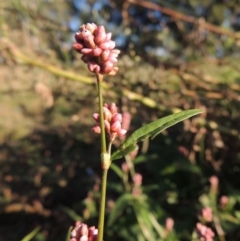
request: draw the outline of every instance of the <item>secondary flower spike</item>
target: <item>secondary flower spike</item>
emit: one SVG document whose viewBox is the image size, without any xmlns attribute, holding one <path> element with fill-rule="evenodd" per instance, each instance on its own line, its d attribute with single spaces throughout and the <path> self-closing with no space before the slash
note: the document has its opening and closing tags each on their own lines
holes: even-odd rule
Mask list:
<svg viewBox="0 0 240 241">
<path fill-rule="evenodd" d="M 77 221 L 74 228 L 71 232 L 71 237 L 69 241 L 95 241 L 97 240 L 98 230 L 94 226 L 89 228 L 88 227 L 86 224 L 82 223 L 79 221 Z"/>
<path fill-rule="evenodd" d="M 122 129 L 122 116 L 121 114 L 117 112 L 117 108 L 115 104 L 116 103 L 111 103 L 110 105 L 104 104 L 103 110 L 104 116 L 104 123 L 106 132 L 109 134 L 109 137 L 112 142 L 117 136 L 120 137 L 121 137 L 126 134 L 127 131 L 124 129 Z M 92 128 L 93 132 L 99 134 L 101 133 L 100 122 L 100 116 L 98 113 L 94 113 L 93 116 L 94 120 L 96 121 L 96 125 Z"/>
<path fill-rule="evenodd" d="M 77 43 L 73 44 L 73 48 L 78 52 L 82 54 L 81 58 L 88 66 L 89 71 L 96 73 L 110 75 L 114 75 L 118 72 L 118 67 L 113 66 L 117 62 L 117 58 L 120 52 L 120 50 L 115 49 L 115 42 L 111 40 L 111 33 L 106 33 L 104 26 L 98 26 L 93 23 L 88 23 L 83 25 L 79 29 L 79 33 L 78 31 L 75 35 L 76 42 Z"/>
</svg>

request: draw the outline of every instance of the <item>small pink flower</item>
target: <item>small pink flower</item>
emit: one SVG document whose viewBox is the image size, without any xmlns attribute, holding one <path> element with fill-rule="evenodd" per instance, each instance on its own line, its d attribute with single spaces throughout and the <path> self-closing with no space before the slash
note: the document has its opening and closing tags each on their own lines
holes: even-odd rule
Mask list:
<svg viewBox="0 0 240 241">
<path fill-rule="evenodd" d="M 137 186 L 141 186 L 142 184 L 142 175 L 138 173 L 136 173 L 134 177 L 134 185 Z"/>
<path fill-rule="evenodd" d="M 202 213 L 201 214 L 203 219 L 207 222 L 212 222 L 213 218 L 213 216 L 212 209 L 210 207 L 206 207 L 202 209 Z"/>
<path fill-rule="evenodd" d="M 226 196 L 221 196 L 220 201 L 221 208 L 225 208 L 227 205 L 229 201 L 229 198 Z"/>
<path fill-rule="evenodd" d="M 219 180 L 217 176 L 211 176 L 209 179 L 209 181 L 211 185 L 211 191 L 215 193 L 217 193 L 218 189 Z"/>
<path fill-rule="evenodd" d="M 174 226 L 174 220 L 171 218 L 167 218 L 165 223 L 165 227 L 167 232 L 168 233 L 172 231 Z"/>
</svg>

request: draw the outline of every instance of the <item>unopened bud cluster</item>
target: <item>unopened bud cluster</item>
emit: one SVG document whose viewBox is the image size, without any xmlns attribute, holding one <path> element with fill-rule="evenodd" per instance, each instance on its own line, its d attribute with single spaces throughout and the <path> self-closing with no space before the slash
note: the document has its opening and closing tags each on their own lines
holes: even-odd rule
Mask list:
<svg viewBox="0 0 240 241">
<path fill-rule="evenodd" d="M 79 28 L 79 32 L 75 33 L 75 38 L 77 43 L 73 44 L 73 48 L 79 53 L 83 54 L 81 59 L 85 62 L 88 66 L 89 71 L 95 73 L 111 75 L 115 75 L 119 69 L 113 65 L 117 62 L 117 58 L 120 52 L 120 50 L 115 49 L 115 42 L 111 40 L 112 33 L 106 33 L 104 26 L 98 26 L 93 23 L 88 23 L 83 25 Z"/>
<path fill-rule="evenodd" d="M 95 227 L 90 227 L 89 229 L 87 225 L 82 223 L 78 221 L 75 225 L 75 228 L 72 230 L 71 235 L 70 241 L 96 241 L 97 239 L 98 229 L 95 229 Z"/>
<path fill-rule="evenodd" d="M 126 134 L 127 131 L 121 127 L 122 120 L 122 116 L 121 114 L 117 112 L 117 108 L 115 103 L 111 103 L 110 105 L 106 104 L 104 104 L 103 108 L 104 120 L 104 124 L 106 132 L 109 134 L 110 141 L 112 141 L 117 137 L 121 137 Z M 101 133 L 100 122 L 100 114 L 94 112 L 93 117 L 96 122 L 96 125 L 92 128 L 93 132 L 99 134 Z"/>
<path fill-rule="evenodd" d="M 197 223 L 196 225 L 196 229 L 198 236 L 201 241 L 213 241 L 214 239 L 215 234 L 214 233 L 211 228 L 208 227 L 200 223 Z"/>
</svg>

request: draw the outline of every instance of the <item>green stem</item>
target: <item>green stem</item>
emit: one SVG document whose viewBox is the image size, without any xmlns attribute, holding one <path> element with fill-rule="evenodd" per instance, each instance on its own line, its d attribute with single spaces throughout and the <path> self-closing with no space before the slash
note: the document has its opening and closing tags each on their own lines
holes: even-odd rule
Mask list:
<svg viewBox="0 0 240 241">
<path fill-rule="evenodd" d="M 103 76 L 99 74 L 96 74 L 97 80 L 98 91 L 99 105 L 100 120 L 101 136 L 101 152 L 102 154 L 107 152 L 106 143 L 105 129 L 104 122 L 103 105 L 102 91 L 102 87 L 101 83 L 103 79 Z"/>
<path fill-rule="evenodd" d="M 104 225 L 105 207 L 106 199 L 106 195 L 107 177 L 108 169 L 103 169 L 102 175 L 101 192 L 100 210 L 99 214 L 98 231 L 98 237 L 97 241 L 103 241 Z"/>
<path fill-rule="evenodd" d="M 102 88 L 101 83 L 103 79 L 103 76 L 99 74 L 96 74 L 97 80 L 98 89 L 99 107 L 100 118 L 101 138 L 101 162 L 103 171 L 102 174 L 101 190 L 100 207 L 99 213 L 98 230 L 98 236 L 97 241 L 103 241 L 104 225 L 105 212 L 106 200 L 106 194 L 107 178 L 108 168 L 105 168 L 105 154 L 107 153 L 106 142 L 106 138 L 104 122 L 103 103 L 102 92 Z"/>
</svg>

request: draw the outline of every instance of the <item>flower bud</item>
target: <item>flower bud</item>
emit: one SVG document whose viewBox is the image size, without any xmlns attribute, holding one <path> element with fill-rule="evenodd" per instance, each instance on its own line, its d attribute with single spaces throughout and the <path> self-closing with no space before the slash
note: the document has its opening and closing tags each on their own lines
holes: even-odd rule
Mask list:
<svg viewBox="0 0 240 241">
<path fill-rule="evenodd" d="M 93 33 L 97 27 L 97 25 L 93 23 L 88 23 L 84 26 L 90 31 L 93 35 Z"/>
<path fill-rule="evenodd" d="M 136 173 L 134 177 L 134 181 L 133 179 L 134 183 L 134 185 L 137 186 L 141 186 L 142 184 L 142 175 L 140 173 Z"/>
<path fill-rule="evenodd" d="M 92 35 L 92 34 L 88 29 L 84 29 L 81 33 L 82 33 L 82 37 L 85 39 L 87 37 Z"/>
<path fill-rule="evenodd" d="M 96 45 L 95 44 L 94 39 L 92 35 L 87 36 L 84 40 L 84 42 L 85 46 L 92 49 L 95 48 Z"/>
<path fill-rule="evenodd" d="M 113 63 L 109 61 L 106 62 L 102 64 L 102 68 L 101 69 L 103 74 L 107 74 L 111 72 L 113 69 Z"/>
<path fill-rule="evenodd" d="M 118 113 L 115 113 L 112 118 L 112 123 L 118 121 L 121 123 L 122 121 L 122 115 Z"/>
<path fill-rule="evenodd" d="M 106 120 L 104 120 L 104 124 L 106 131 L 106 132 L 110 133 L 110 129 L 111 129 L 110 123 Z"/>
<path fill-rule="evenodd" d="M 96 44 L 99 44 L 105 41 L 106 37 L 106 34 L 104 26 L 99 26 L 95 29 L 94 34 L 94 40 Z"/>
<path fill-rule="evenodd" d="M 117 107 L 115 103 L 111 103 L 108 108 L 109 108 L 110 112 L 113 114 L 115 114 L 117 111 Z"/>
<path fill-rule="evenodd" d="M 95 47 L 97 48 L 92 49 L 92 55 L 96 57 L 100 56 L 103 51 L 101 48 Z"/>
<path fill-rule="evenodd" d="M 83 236 L 78 240 L 81 241 L 88 241 L 88 237 L 85 235 Z"/>
<path fill-rule="evenodd" d="M 129 170 L 129 168 L 126 162 L 123 163 L 121 168 L 124 173 L 127 173 Z"/>
<path fill-rule="evenodd" d="M 117 132 L 121 129 L 121 125 L 119 121 L 114 122 L 111 126 L 111 131 L 113 132 Z"/>
<path fill-rule="evenodd" d="M 122 129 L 121 129 L 117 131 L 117 135 L 120 137 L 122 137 L 128 132 L 126 130 Z"/>
<path fill-rule="evenodd" d="M 80 32 L 75 33 L 75 37 L 74 35 L 76 41 L 82 43 L 83 41 L 82 33 Z"/>
<path fill-rule="evenodd" d="M 105 50 L 101 53 L 100 58 L 100 59 L 102 62 L 106 62 L 108 60 L 110 53 L 110 51 L 109 50 Z"/>
<path fill-rule="evenodd" d="M 165 225 L 167 232 L 171 232 L 173 229 L 174 224 L 174 220 L 171 218 L 167 218 L 165 224 Z"/>
<path fill-rule="evenodd" d="M 92 55 L 92 49 L 90 48 L 82 48 L 81 51 L 82 54 L 91 55 Z"/>
<path fill-rule="evenodd" d="M 92 130 L 94 133 L 99 134 L 101 133 L 101 129 L 100 126 L 97 125 L 93 127 Z"/>
<path fill-rule="evenodd" d="M 113 76 L 116 75 L 117 72 L 119 68 L 117 67 L 113 67 L 112 71 L 108 73 L 109 76 Z"/>
<path fill-rule="evenodd" d="M 100 67 L 99 65 L 94 62 L 88 62 L 88 67 L 89 71 L 96 73 L 100 73 L 101 68 Z"/>
<path fill-rule="evenodd" d="M 98 113 L 95 113 L 94 112 L 93 117 L 96 122 L 100 122 L 100 115 Z"/>
<path fill-rule="evenodd" d="M 108 108 L 104 107 L 103 106 L 104 119 L 108 121 L 109 122 L 111 122 L 112 116 L 112 114 Z"/>
<path fill-rule="evenodd" d="M 82 55 L 81 60 L 86 63 L 89 63 L 87 62 L 91 61 L 92 57 L 88 55 Z"/>
<path fill-rule="evenodd" d="M 112 33 L 107 33 L 106 35 L 105 42 L 109 41 L 111 39 L 112 35 Z"/>
<path fill-rule="evenodd" d="M 110 40 L 111 41 L 101 43 L 99 46 L 100 48 L 104 50 L 109 49 L 114 49 L 115 45 L 116 45 L 115 42 Z"/>
<path fill-rule="evenodd" d="M 86 235 L 88 235 L 88 226 L 86 224 L 82 224 L 79 230 L 81 236 Z"/>
<path fill-rule="evenodd" d="M 118 61 L 116 57 L 110 56 L 109 55 L 108 61 L 113 62 L 111 63 L 116 63 Z"/>
<path fill-rule="evenodd" d="M 74 43 L 76 44 L 72 44 L 74 45 L 72 46 L 74 50 L 75 50 L 80 53 L 81 53 L 81 49 L 83 48 L 83 45 L 79 43 Z"/>
<path fill-rule="evenodd" d="M 122 128 L 126 130 L 129 130 L 131 121 L 131 114 L 128 112 L 124 112 L 122 116 Z"/>
</svg>

